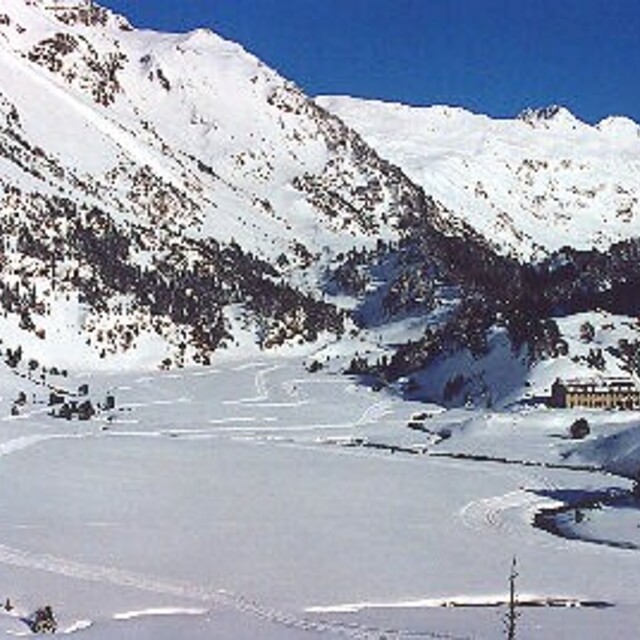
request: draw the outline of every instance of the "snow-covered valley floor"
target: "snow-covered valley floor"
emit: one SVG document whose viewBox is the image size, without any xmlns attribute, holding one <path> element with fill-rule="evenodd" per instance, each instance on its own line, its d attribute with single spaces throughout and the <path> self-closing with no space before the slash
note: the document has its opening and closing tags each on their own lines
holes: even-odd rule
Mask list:
<svg viewBox="0 0 640 640">
<path fill-rule="evenodd" d="M 503 412 L 443 411 L 363 388 L 345 376 L 306 372 L 299 359 L 265 359 L 176 372 L 71 375 L 62 382 L 71 389 L 87 383 L 92 401 L 113 393 L 117 407 L 86 422 L 49 418 L 46 389 L 5 369 L 0 380 L 0 603 L 8 597 L 16 609 L 0 614 L 0 635 L 30 635 L 18 618 L 46 602 L 54 608 L 63 630 L 89 640 L 124 638 L 235 640 L 284 640 L 310 637 L 381 638 L 501 638 L 512 556 L 518 559 L 517 587 L 521 601 L 532 605 L 549 600 L 560 606 L 522 606 L 518 638 L 630 638 L 640 599 L 640 554 L 635 550 L 563 538 L 532 525 L 538 511 L 561 505 L 563 496 L 630 489 L 630 482 L 564 459 L 561 452 L 575 445 L 564 437 L 575 413 L 531 408 Z M 590 413 L 594 435 L 630 427 L 639 416 Z M 640 517 L 626 502 L 620 527 L 638 528 Z M 11 415 L 10 406 L 20 390 L 28 397 L 17 415 Z M 606 510 L 606 537 L 616 536 L 616 519 Z"/>
</svg>

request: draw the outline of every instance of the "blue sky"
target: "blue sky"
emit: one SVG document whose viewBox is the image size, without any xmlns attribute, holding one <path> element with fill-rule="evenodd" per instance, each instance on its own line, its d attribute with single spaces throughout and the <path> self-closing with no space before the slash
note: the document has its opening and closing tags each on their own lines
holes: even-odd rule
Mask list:
<svg viewBox="0 0 640 640">
<path fill-rule="evenodd" d="M 420 105 L 449 104 L 500 117 L 513 116 L 527 106 L 565 105 L 580 118 L 594 123 L 607 115 L 627 115 L 640 123 L 640 0 L 102 0 L 103 4 L 127 16 L 136 26 L 168 31 L 183 31 L 203 26 L 239 43 L 311 94 L 347 94 Z"/>
</svg>

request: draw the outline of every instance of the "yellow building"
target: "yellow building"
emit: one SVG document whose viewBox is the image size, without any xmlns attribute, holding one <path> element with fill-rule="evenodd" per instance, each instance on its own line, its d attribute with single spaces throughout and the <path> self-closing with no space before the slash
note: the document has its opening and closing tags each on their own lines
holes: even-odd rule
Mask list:
<svg viewBox="0 0 640 640">
<path fill-rule="evenodd" d="M 597 378 L 564 380 L 558 379 L 552 384 L 550 405 L 554 407 L 569 408 L 579 407 L 605 409 L 619 409 L 623 410 L 640 409 L 640 390 L 634 381 L 630 378 L 613 378 L 595 377 Z"/>
</svg>

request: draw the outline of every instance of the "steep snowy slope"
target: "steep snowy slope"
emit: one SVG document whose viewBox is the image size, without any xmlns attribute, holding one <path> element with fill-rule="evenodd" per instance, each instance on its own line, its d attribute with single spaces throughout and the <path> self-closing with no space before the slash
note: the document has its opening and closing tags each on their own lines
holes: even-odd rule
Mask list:
<svg viewBox="0 0 640 640">
<path fill-rule="evenodd" d="M 496 120 L 460 109 L 441 106 L 422 108 L 342 97 L 322 97 L 317 101 L 353 127 L 382 155 L 402 168 L 408 176 L 452 211 L 462 216 L 498 248 L 523 260 L 535 260 L 566 245 L 579 249 L 606 248 L 613 242 L 640 235 L 640 126 L 626 118 L 609 118 L 594 126 L 581 122 L 565 109 L 557 107 L 526 111 L 516 120 Z"/>
<path fill-rule="evenodd" d="M 192 236 L 213 235 L 223 241 L 242 233 L 244 247 L 252 237 L 255 250 L 276 255 L 304 231 L 321 236 L 317 242 L 336 241 L 337 229 L 362 233 L 363 220 L 336 210 L 336 220 L 317 220 L 317 212 L 291 184 L 296 177 L 322 174 L 331 158 L 338 156 L 329 144 L 331 135 L 342 136 L 300 92 L 239 47 L 203 30 L 179 36 L 132 30 L 125 21 L 99 8 L 72 11 L 64 4 L 10 0 L 3 4 L 2 35 L 2 84 L 5 115 L 15 117 L 13 130 L 21 128 L 31 146 L 46 150 L 43 162 L 52 173 L 54 164 L 73 172 L 71 176 L 52 174 L 50 187 L 77 196 L 78 186 L 70 177 L 85 183 L 86 191 L 127 218 L 152 223 L 165 207 L 182 219 L 162 221 L 180 228 L 189 225 Z M 349 166 L 349 158 L 341 158 L 348 180 L 343 198 L 350 200 L 357 185 L 363 193 L 370 179 L 365 168 Z M 374 220 L 380 216 L 387 193 L 382 192 L 368 209 Z M 40 176 L 27 176 L 29 186 L 43 187 Z M 342 177 L 339 159 L 334 158 L 334 175 Z M 284 208 L 291 211 L 286 222 L 281 214 Z"/>
<path fill-rule="evenodd" d="M 212 349 L 238 343 L 246 330 L 262 348 L 293 340 L 312 341 L 322 332 L 341 333 L 344 322 L 335 306 L 318 300 L 327 269 L 338 268 L 341 255 L 397 242 L 408 219 L 420 221 L 440 237 L 465 229 L 448 222 L 437 205 L 395 168 L 381 159 L 352 131 L 239 46 L 202 29 L 185 35 L 134 30 L 125 19 L 87 1 L 75 3 L 32 0 L 5 0 L 0 10 L 0 224 L 2 228 L 2 333 L 46 360 L 54 334 L 66 357 L 87 363 L 87 344 L 98 361 L 123 351 L 146 351 L 145 359 L 170 364 L 208 360 Z"/>
</svg>

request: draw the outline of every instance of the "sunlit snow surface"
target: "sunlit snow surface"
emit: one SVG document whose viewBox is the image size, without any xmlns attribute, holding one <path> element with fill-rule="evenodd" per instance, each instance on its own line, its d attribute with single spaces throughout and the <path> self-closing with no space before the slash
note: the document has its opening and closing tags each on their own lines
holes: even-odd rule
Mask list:
<svg viewBox="0 0 640 640">
<path fill-rule="evenodd" d="M 556 601 L 564 606 L 522 608 L 521 637 L 613 638 L 632 623 L 640 589 L 640 557 L 636 552 L 557 537 L 531 526 L 537 510 L 562 504 L 562 491 L 628 490 L 628 481 L 600 473 L 543 466 L 563 463 L 562 452 L 577 446 L 563 437 L 574 415 L 540 409 L 522 413 L 442 412 L 361 388 L 348 378 L 327 373 L 307 374 L 298 359 L 270 359 L 223 364 L 218 368 L 158 373 L 94 374 L 64 379 L 69 388 L 88 381 L 92 399 L 114 392 L 118 409 L 88 423 L 57 421 L 47 416 L 41 388 L 3 369 L 0 436 L 0 597 L 9 597 L 17 609 L 0 617 L 0 633 L 16 636 L 28 632 L 17 617 L 49 602 L 59 616 L 61 630 L 84 638 L 295 639 L 309 636 L 358 638 L 503 637 L 501 621 L 505 602 L 511 557 L 517 554 L 523 602 Z M 454 435 L 438 444 L 434 435 L 406 428 L 412 414 L 427 411 L 424 427 Z M 589 416 L 597 436 L 629 425 L 608 426 L 605 413 Z M 10 416 L 9 408 L 19 389 L 29 392 L 20 416 Z M 509 463 L 454 457 L 477 453 L 507 459 Z M 610 603 L 611 607 L 589 608 L 588 603 Z"/>
<path fill-rule="evenodd" d="M 448 106 L 417 107 L 346 97 L 319 97 L 320 105 L 339 116 L 383 156 L 405 171 L 408 176 L 455 214 L 462 217 L 501 251 L 526 260 L 537 259 L 568 244 L 583 249 L 596 247 L 604 251 L 614 242 L 637 236 L 638 226 L 638 169 L 640 165 L 640 126 L 625 117 L 609 117 L 593 127 L 579 120 L 564 108 L 551 109 L 545 116 L 532 112 L 518 119 L 496 119 Z"/>
</svg>

